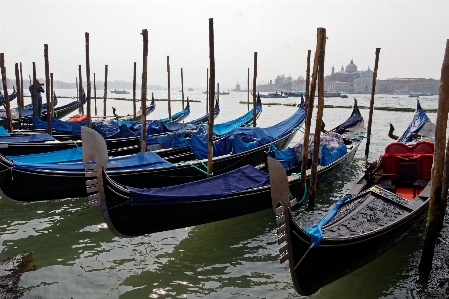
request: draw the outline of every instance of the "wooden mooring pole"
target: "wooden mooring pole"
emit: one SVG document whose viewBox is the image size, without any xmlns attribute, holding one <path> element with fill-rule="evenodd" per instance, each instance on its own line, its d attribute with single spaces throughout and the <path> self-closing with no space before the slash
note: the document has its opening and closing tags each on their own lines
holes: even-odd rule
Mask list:
<svg viewBox="0 0 449 299">
<path fill-rule="evenodd" d="M 94 112 L 96 117 L 97 115 L 97 103 L 96 98 L 97 100 L 96 93 L 96 75 L 94 72 L 94 81 L 93 79 L 94 85 L 94 99 L 95 110 Z"/>
<path fill-rule="evenodd" d="M 89 33 L 85 31 L 85 37 L 86 57 L 86 71 L 87 91 L 86 105 L 87 115 L 87 127 L 90 128 L 91 126 L 91 87 L 90 72 L 90 68 L 89 47 Z"/>
<path fill-rule="evenodd" d="M 79 92 L 79 96 L 81 103 L 82 103 L 84 94 L 83 90 L 82 79 L 82 68 L 80 64 L 79 66 L 79 87 L 78 85 Z M 84 115 L 84 106 L 85 105 L 81 104 L 79 110 L 81 115 Z"/>
<path fill-rule="evenodd" d="M 76 76 L 76 90 L 77 94 L 76 98 L 79 102 L 80 101 L 79 94 L 78 82 L 78 78 Z"/>
<path fill-rule="evenodd" d="M 11 134 L 13 131 L 12 119 L 11 115 L 9 97 L 7 87 L 6 78 L 6 70 L 4 57 L 4 53 L 0 53 L 0 64 L 2 79 L 3 88 L 4 92 L 4 99 L 6 106 L 6 113 L 8 124 L 8 129 Z"/>
<path fill-rule="evenodd" d="M 434 153 L 433 163 L 431 172 L 431 186 L 427 219 L 423 248 L 420 262 L 418 268 L 421 272 L 428 273 L 431 271 L 435 247 L 438 235 L 443 223 L 447 201 L 447 185 L 445 192 L 446 195 L 443 199 L 443 175 L 444 171 L 445 161 L 449 155 L 449 149 L 445 149 L 446 145 L 446 134 L 449 106 L 449 40 L 447 40 L 441 72 L 438 106 L 436 122 Z"/>
<path fill-rule="evenodd" d="M 170 123 L 172 121 L 171 114 L 171 102 L 170 85 L 170 71 L 169 56 L 167 56 L 167 71 L 168 85 L 167 89 L 168 91 L 168 111 L 169 116 L 168 118 Z"/>
<path fill-rule="evenodd" d="M 310 131 L 311 122 L 313 107 L 313 101 L 310 105 L 309 89 L 310 79 L 310 62 L 311 50 L 308 50 L 307 60 L 306 79 L 305 103 L 306 114 L 305 125 L 303 148 L 302 156 L 301 173 L 301 186 L 302 190 L 301 194 L 305 193 L 306 183 L 306 173 L 308 161 L 308 151 Z"/>
<path fill-rule="evenodd" d="M 143 67 L 142 76 L 141 99 L 141 106 L 142 110 L 141 119 L 142 126 L 141 145 L 141 152 L 143 153 L 147 151 L 146 144 L 146 133 L 147 129 L 146 120 L 146 109 L 147 87 L 147 70 L 148 48 L 148 33 L 147 29 L 143 29 L 141 33 L 143 37 Z"/>
<path fill-rule="evenodd" d="M 137 116 L 136 105 L 136 62 L 134 62 L 133 82 L 133 117 L 135 120 Z"/>
<path fill-rule="evenodd" d="M 38 99 L 36 81 L 36 69 L 35 62 L 33 62 L 33 80 L 34 92 L 32 96 L 33 112 L 33 117 L 39 117 L 38 112 Z"/>
<path fill-rule="evenodd" d="M 324 60 L 325 56 L 326 36 L 326 32 L 325 28 L 318 28 L 317 33 L 317 50 L 315 54 L 315 61 L 317 65 L 314 64 L 314 69 L 315 83 L 318 75 L 318 104 L 316 122 L 314 141 L 314 148 L 312 158 L 312 162 L 310 178 L 310 183 L 309 198 L 308 207 L 312 209 L 315 205 L 316 192 L 317 176 L 317 169 L 319 156 L 320 144 L 320 135 L 322 123 L 323 110 L 324 102 Z M 315 66 L 317 66 L 317 72 L 315 72 Z M 310 92 L 314 92 L 314 88 L 310 88 L 313 90 Z M 313 97 L 312 93 L 310 96 Z"/>
<path fill-rule="evenodd" d="M 183 76 L 183 68 L 181 68 L 181 76 L 182 90 L 181 88 L 182 92 L 182 109 L 184 109 L 184 91 Z"/>
<path fill-rule="evenodd" d="M 213 137 L 214 113 L 215 81 L 215 68 L 214 45 L 214 35 L 213 18 L 209 18 L 209 44 L 210 56 L 209 54 L 210 60 L 210 80 L 209 109 L 208 132 L 208 174 L 212 176 L 213 170 L 213 166 L 212 162 L 213 154 Z"/>
<path fill-rule="evenodd" d="M 103 119 L 106 119 L 106 111 L 107 93 L 107 83 L 108 69 L 108 65 L 105 65 L 105 75 L 104 88 L 104 92 L 103 109 Z"/>
<path fill-rule="evenodd" d="M 219 87 L 219 83 L 217 83 L 217 101 L 219 104 L 219 98 L 220 92 Z"/>
<path fill-rule="evenodd" d="M 208 101 L 209 97 L 209 68 L 207 68 L 207 81 L 206 90 L 207 88 L 206 93 L 206 113 L 208 113 L 209 109 L 209 99 Z"/>
<path fill-rule="evenodd" d="M 20 96 L 21 94 L 20 104 L 21 106 L 19 108 L 20 111 L 24 109 L 24 103 L 23 86 L 23 75 L 22 68 L 22 64 L 20 61 L 20 75 L 21 83 L 20 85 L 22 89 L 21 90 Z M 20 119 L 21 117 L 21 111 L 20 113 Z"/>
<path fill-rule="evenodd" d="M 50 84 L 51 94 L 50 109 L 51 109 L 50 111 L 52 116 L 55 116 L 54 111 L 54 92 L 53 77 L 53 73 L 50 73 Z"/>
<path fill-rule="evenodd" d="M 250 76 L 250 70 L 248 67 L 247 83 L 247 107 L 248 111 L 250 110 L 249 107 L 250 107 L 249 102 L 250 88 L 249 84 L 251 83 L 249 82 Z"/>
<path fill-rule="evenodd" d="M 254 52 L 254 67 L 253 86 L 253 123 L 253 127 L 256 127 L 257 114 L 256 111 L 256 88 L 257 70 L 257 52 Z"/>
<path fill-rule="evenodd" d="M 21 103 L 20 104 L 21 98 L 21 93 L 23 92 L 23 88 L 20 82 L 19 68 L 19 64 L 17 63 L 15 63 L 15 74 L 16 78 L 17 96 L 17 102 L 18 106 L 19 118 L 20 120 L 22 118 L 22 114 Z"/>
<path fill-rule="evenodd" d="M 52 134 L 51 115 L 52 117 L 51 110 L 51 106 L 50 89 L 50 82 L 49 67 L 48 48 L 48 44 L 44 44 L 44 49 L 45 67 L 46 91 L 47 115 L 47 131 L 50 136 Z"/>
<path fill-rule="evenodd" d="M 369 115 L 367 133 L 367 137 L 365 151 L 365 166 L 367 169 L 368 165 L 368 160 L 370 141 L 372 122 L 372 118 L 374 106 L 374 99 L 377 76 L 378 63 L 379 59 L 380 48 L 376 48 L 375 56 L 375 64 L 373 76 L 372 87 L 370 103 Z"/>
</svg>

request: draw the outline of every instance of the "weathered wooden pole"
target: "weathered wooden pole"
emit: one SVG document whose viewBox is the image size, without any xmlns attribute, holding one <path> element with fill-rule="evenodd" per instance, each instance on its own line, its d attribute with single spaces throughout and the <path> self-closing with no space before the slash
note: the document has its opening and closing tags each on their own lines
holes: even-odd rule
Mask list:
<svg viewBox="0 0 449 299">
<path fill-rule="evenodd" d="M 207 82 L 206 89 L 207 87 L 206 96 L 206 113 L 208 113 L 209 109 L 209 99 L 208 101 L 209 97 L 209 68 L 207 68 Z"/>
<path fill-rule="evenodd" d="M 32 98 L 33 110 L 33 117 L 39 117 L 38 112 L 38 100 L 36 80 L 36 69 L 35 62 L 33 62 L 33 76 L 34 96 L 32 94 Z"/>
<path fill-rule="evenodd" d="M 20 83 L 19 67 L 18 63 L 15 63 L 15 73 L 16 79 L 17 95 L 18 109 L 19 115 L 19 119 L 23 118 L 22 117 L 22 112 L 20 100 L 21 100 L 21 94 L 23 91 L 23 89 Z"/>
<path fill-rule="evenodd" d="M 76 88 L 77 94 L 76 98 L 79 102 L 80 101 L 79 94 L 78 79 L 76 76 Z"/>
<path fill-rule="evenodd" d="M 210 76 L 209 107 L 208 140 L 208 174 L 212 176 L 213 170 L 213 166 L 212 162 L 213 154 L 213 138 L 214 112 L 215 80 L 215 69 L 214 46 L 214 37 L 213 18 L 209 18 L 209 45 L 210 53 L 209 58 L 210 56 Z"/>
<path fill-rule="evenodd" d="M 108 65 L 105 65 L 105 74 L 104 89 L 104 93 L 103 110 L 103 119 L 106 119 L 106 111 L 107 93 L 107 83 L 108 69 Z"/>
<path fill-rule="evenodd" d="M 309 97 L 310 73 L 310 62 L 311 50 L 308 50 L 307 60 L 306 79 L 305 103 L 306 114 L 305 125 L 304 139 L 302 156 L 301 173 L 301 184 L 302 192 L 305 192 L 306 180 L 306 173 L 308 161 L 308 152 L 311 121 L 313 109 L 313 97 L 312 102 L 310 101 L 311 97 Z"/>
<path fill-rule="evenodd" d="M 135 120 L 137 116 L 136 105 L 136 62 L 134 62 L 134 66 L 133 81 L 133 117 Z"/>
<path fill-rule="evenodd" d="M 249 106 L 250 108 L 249 102 L 250 88 L 249 84 L 250 84 L 249 78 L 250 74 L 250 69 L 248 68 L 247 86 L 247 108 L 249 112 Z"/>
<path fill-rule="evenodd" d="M 437 112 L 433 164 L 431 172 L 431 186 L 427 219 L 422 255 L 418 269 L 422 272 L 427 273 L 431 272 L 435 246 L 445 211 L 445 203 L 447 199 L 442 197 L 443 187 L 443 176 L 445 161 L 445 152 L 446 134 L 449 104 L 449 40 L 447 40 L 441 72 L 438 107 Z"/>
<path fill-rule="evenodd" d="M 54 111 L 54 95 L 53 78 L 53 73 L 50 73 L 50 80 L 51 98 L 50 96 L 51 100 L 50 99 L 51 114 L 53 116 L 55 116 Z"/>
<path fill-rule="evenodd" d="M 96 98 L 97 100 L 96 93 L 96 75 L 94 72 L 94 96 L 95 112 L 95 116 L 97 116 L 97 103 Z"/>
<path fill-rule="evenodd" d="M 168 84 L 168 89 L 167 87 L 168 93 L 168 112 L 169 116 L 168 118 L 170 123 L 172 121 L 171 114 L 171 105 L 170 88 L 170 71 L 169 56 L 167 56 L 167 66 Z"/>
<path fill-rule="evenodd" d="M 147 87 L 147 69 L 148 47 L 148 33 L 147 29 L 143 29 L 141 33 L 143 37 L 143 67 L 142 76 L 141 99 L 141 105 L 142 109 L 141 120 L 142 125 L 141 146 L 141 152 L 143 153 L 147 151 L 146 144 L 146 133 L 147 129 L 146 120 L 146 109 Z"/>
<path fill-rule="evenodd" d="M 184 109 L 184 91 L 183 76 L 183 68 L 181 68 L 181 75 L 182 91 L 182 109 Z"/>
<path fill-rule="evenodd" d="M 50 84 L 49 66 L 48 49 L 48 44 L 44 44 L 44 50 L 45 66 L 46 92 L 47 112 L 47 124 L 48 124 L 47 128 L 47 132 L 51 135 L 52 131 L 51 118 L 52 114 L 51 113 Z"/>
<path fill-rule="evenodd" d="M 316 63 L 318 57 L 318 104 L 316 121 L 314 141 L 314 148 L 312 158 L 312 162 L 310 178 L 309 203 L 308 204 L 309 208 L 313 208 L 315 205 L 316 190 L 317 178 L 317 171 L 320 147 L 320 135 L 322 123 L 323 110 L 324 102 L 324 60 L 325 56 L 326 36 L 326 32 L 325 28 L 318 28 L 317 33 L 317 48 L 315 61 Z M 315 64 L 314 66 L 314 72 L 315 70 Z"/>
<path fill-rule="evenodd" d="M 80 64 L 79 66 L 79 87 L 78 85 L 79 91 L 79 95 L 81 103 L 82 103 L 84 92 L 83 93 L 82 76 L 82 68 Z M 84 105 L 81 105 L 80 107 L 80 111 L 81 115 L 84 115 Z"/>
<path fill-rule="evenodd" d="M 10 133 L 14 132 L 13 131 L 12 119 L 11 115 L 9 97 L 7 88 L 6 77 L 6 70 L 4 58 L 4 53 L 0 53 L 0 64 L 2 79 L 4 94 L 4 99 L 6 106 L 6 114 L 8 122 L 8 128 Z"/>
<path fill-rule="evenodd" d="M 86 60 L 86 70 L 87 90 L 87 97 L 86 102 L 87 108 L 86 106 L 87 112 L 87 127 L 90 128 L 91 126 L 91 89 L 90 72 L 90 68 L 89 47 L 89 33 L 85 31 Z"/>
<path fill-rule="evenodd" d="M 20 101 L 20 105 L 19 110 L 23 110 L 24 108 L 24 103 L 23 86 L 23 77 L 22 68 L 22 64 L 20 61 L 20 73 L 21 83 L 20 85 L 22 89 L 21 90 L 20 96 L 21 95 Z"/>
<path fill-rule="evenodd" d="M 365 152 L 365 166 L 367 169 L 368 165 L 368 160 L 370 141 L 372 123 L 372 119 L 374 102 L 375 89 L 377 78 L 377 74 L 378 64 L 379 58 L 380 48 L 376 48 L 375 56 L 375 64 L 373 76 L 372 87 L 370 103 L 369 117 L 368 121 L 367 136 Z"/>
<path fill-rule="evenodd" d="M 256 87 L 257 69 L 257 52 L 254 52 L 254 66 L 253 85 L 253 127 L 256 127 L 256 121 L 257 117 L 256 110 Z"/>
<path fill-rule="evenodd" d="M 30 87 L 32 85 L 31 81 L 32 83 L 31 77 L 29 74 Z"/>
</svg>

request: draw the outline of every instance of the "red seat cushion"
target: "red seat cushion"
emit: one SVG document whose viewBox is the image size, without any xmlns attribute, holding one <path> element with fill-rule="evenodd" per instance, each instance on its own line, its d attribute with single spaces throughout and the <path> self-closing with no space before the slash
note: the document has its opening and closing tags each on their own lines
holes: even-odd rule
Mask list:
<svg viewBox="0 0 449 299">
<path fill-rule="evenodd" d="M 409 152 L 409 147 L 405 144 L 401 142 L 391 142 L 385 149 L 385 153 L 405 153 Z"/>
<path fill-rule="evenodd" d="M 418 161 L 417 159 L 418 165 L 418 179 L 430 181 L 431 179 L 431 172 L 433 161 L 433 154 L 422 154 L 418 156 Z"/>
<path fill-rule="evenodd" d="M 411 151 L 414 153 L 422 153 L 433 154 L 434 152 L 434 143 L 427 141 L 422 141 L 415 144 L 411 147 Z"/>
</svg>

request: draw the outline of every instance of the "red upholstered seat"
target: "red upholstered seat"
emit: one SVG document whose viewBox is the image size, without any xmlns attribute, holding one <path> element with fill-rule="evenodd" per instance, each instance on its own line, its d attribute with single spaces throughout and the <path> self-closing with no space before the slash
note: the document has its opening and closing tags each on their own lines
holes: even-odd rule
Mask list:
<svg viewBox="0 0 449 299">
<path fill-rule="evenodd" d="M 386 174 L 395 174 L 397 179 L 399 179 L 399 157 L 395 155 L 384 154 L 381 159 L 381 164 L 383 169 L 383 173 Z"/>
<path fill-rule="evenodd" d="M 385 153 L 408 153 L 410 148 L 405 144 L 401 142 L 392 142 L 394 143 L 390 143 L 385 149 Z"/>
<path fill-rule="evenodd" d="M 434 143 L 427 141 L 422 141 L 415 144 L 411 147 L 411 152 L 416 153 L 422 153 L 433 154 L 434 152 Z"/>
<path fill-rule="evenodd" d="M 430 181 L 431 179 L 431 170 L 433 162 L 433 154 L 422 154 L 418 156 L 417 164 L 418 162 L 418 179 L 423 180 Z"/>
</svg>

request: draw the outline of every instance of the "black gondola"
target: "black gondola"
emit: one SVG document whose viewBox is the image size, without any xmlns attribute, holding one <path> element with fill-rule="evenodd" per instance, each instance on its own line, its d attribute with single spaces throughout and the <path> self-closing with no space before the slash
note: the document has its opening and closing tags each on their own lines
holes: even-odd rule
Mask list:
<svg viewBox="0 0 449 299">
<path fill-rule="evenodd" d="M 282 225 L 278 230 L 279 244 L 283 244 L 279 251 L 281 264 L 288 260 L 292 279 L 296 291 L 302 295 L 311 295 L 321 288 L 361 267 L 374 259 L 393 246 L 420 224 L 427 214 L 434 146 L 432 142 L 423 140 L 411 145 L 400 142 L 394 142 L 388 145 L 379 162 L 372 163 L 353 187 L 331 208 L 329 212 L 312 227 L 306 229 L 299 226 L 292 217 L 289 200 L 279 195 L 280 191 L 272 192 L 273 205 L 280 206 L 276 209 L 277 223 Z"/>
</svg>

